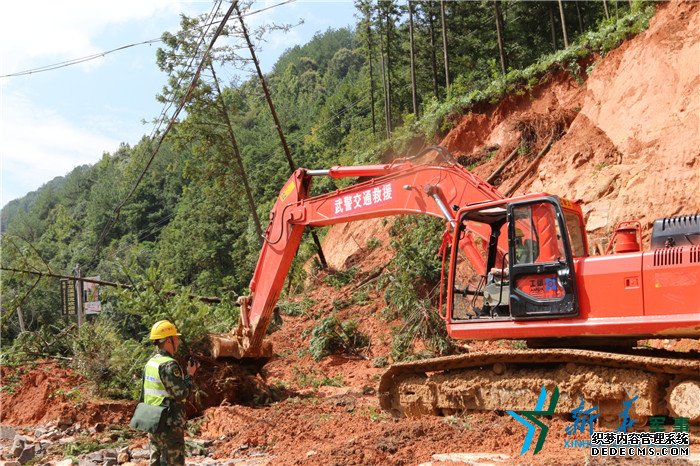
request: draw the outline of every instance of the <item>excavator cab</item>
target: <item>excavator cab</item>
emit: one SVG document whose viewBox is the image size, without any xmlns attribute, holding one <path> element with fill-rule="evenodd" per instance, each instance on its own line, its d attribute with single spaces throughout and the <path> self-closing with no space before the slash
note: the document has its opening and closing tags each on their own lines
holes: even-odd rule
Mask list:
<svg viewBox="0 0 700 466">
<path fill-rule="evenodd" d="M 447 290 L 453 290 L 447 300 L 449 320 L 513 320 L 542 318 L 573 317 L 578 316 L 578 303 L 573 260 L 575 256 L 586 256 L 586 248 L 582 217 L 579 206 L 557 197 L 541 194 L 468 206 L 460 211 L 450 262 Z M 469 233 L 476 223 L 487 224 L 491 232 L 489 241 L 474 241 Z M 481 261 L 472 259 L 476 252 L 481 255 Z M 483 264 L 482 270 L 468 264 Z"/>
</svg>

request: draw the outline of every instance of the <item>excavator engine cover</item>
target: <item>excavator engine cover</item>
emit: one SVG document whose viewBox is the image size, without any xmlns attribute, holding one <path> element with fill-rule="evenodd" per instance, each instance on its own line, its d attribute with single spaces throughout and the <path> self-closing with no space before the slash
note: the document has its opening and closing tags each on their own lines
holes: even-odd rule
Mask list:
<svg viewBox="0 0 700 466">
<path fill-rule="evenodd" d="M 686 215 L 661 219 L 656 220 L 653 225 L 651 240 L 651 248 L 652 250 L 678 246 L 693 245 L 700 245 L 700 214 Z"/>
</svg>

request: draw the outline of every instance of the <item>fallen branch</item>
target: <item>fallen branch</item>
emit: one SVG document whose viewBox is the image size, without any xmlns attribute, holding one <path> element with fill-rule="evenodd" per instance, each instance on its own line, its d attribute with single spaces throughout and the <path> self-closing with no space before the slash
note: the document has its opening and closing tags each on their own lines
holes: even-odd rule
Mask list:
<svg viewBox="0 0 700 466">
<path fill-rule="evenodd" d="M 352 291 L 354 291 L 358 289 L 368 283 L 379 277 L 383 271 L 386 267 L 386 265 L 384 265 L 373 271 L 366 277 L 361 281 L 354 287 L 353 287 Z"/>
<path fill-rule="evenodd" d="M 498 177 L 505 167 L 518 155 L 518 151 L 521 145 L 517 145 L 515 148 L 502 163 L 486 180 L 487 183 L 492 184 L 494 180 Z"/>
<path fill-rule="evenodd" d="M 554 130 L 549 140 L 543 149 L 539 152 L 528 166 L 520 176 L 508 190 L 504 193 L 505 197 L 510 197 L 514 192 L 520 186 L 524 180 L 537 165 L 541 159 L 549 150 L 553 144 L 556 132 Z"/>
</svg>

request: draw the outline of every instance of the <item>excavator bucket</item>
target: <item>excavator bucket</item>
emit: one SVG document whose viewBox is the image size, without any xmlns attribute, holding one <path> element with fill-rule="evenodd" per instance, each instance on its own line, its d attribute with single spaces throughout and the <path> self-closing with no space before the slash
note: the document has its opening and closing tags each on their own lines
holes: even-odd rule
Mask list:
<svg viewBox="0 0 700 466">
<path fill-rule="evenodd" d="M 253 346 L 251 337 L 252 333 L 250 323 L 248 317 L 249 312 L 250 296 L 242 296 L 238 298 L 238 302 L 241 307 L 239 324 L 237 328 L 228 333 L 212 334 L 208 334 L 209 344 L 209 350 L 212 357 L 216 359 L 220 358 L 253 359 L 269 359 L 273 354 L 271 342 L 263 339 L 261 343 Z"/>
<path fill-rule="evenodd" d="M 209 334 L 209 350 L 213 358 L 234 358 L 238 359 L 249 358 L 269 358 L 273 355 L 272 344 L 268 341 L 263 341 L 262 347 L 257 348 L 254 352 L 250 345 L 249 339 L 241 335 L 234 331 L 234 332 L 215 334 Z"/>
</svg>

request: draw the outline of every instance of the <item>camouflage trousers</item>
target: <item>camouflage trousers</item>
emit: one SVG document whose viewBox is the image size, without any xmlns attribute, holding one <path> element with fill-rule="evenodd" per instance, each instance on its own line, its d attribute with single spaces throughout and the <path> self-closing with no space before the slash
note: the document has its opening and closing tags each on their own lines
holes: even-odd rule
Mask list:
<svg viewBox="0 0 700 466">
<path fill-rule="evenodd" d="M 171 428 L 166 432 L 154 434 L 149 434 L 150 446 L 150 459 L 149 466 L 185 466 L 185 452 L 184 429 L 175 427 L 177 428 Z"/>
</svg>

